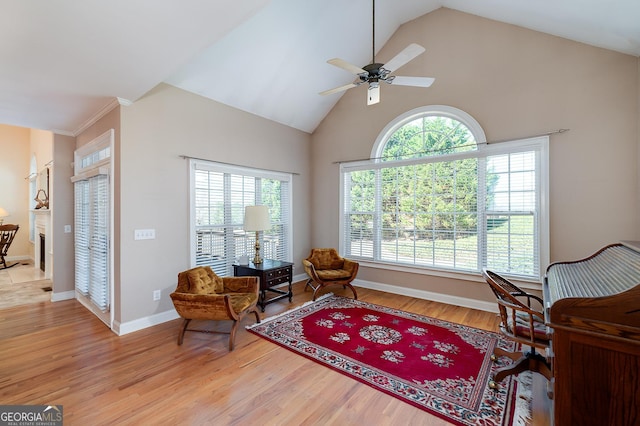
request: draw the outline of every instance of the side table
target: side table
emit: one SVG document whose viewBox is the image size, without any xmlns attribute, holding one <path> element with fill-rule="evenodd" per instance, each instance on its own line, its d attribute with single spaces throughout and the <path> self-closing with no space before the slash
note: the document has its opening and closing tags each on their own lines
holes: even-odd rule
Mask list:
<svg viewBox="0 0 640 426">
<path fill-rule="evenodd" d="M 293 263 L 267 259 L 264 259 L 262 263 L 257 265 L 251 262 L 247 265 L 233 265 L 234 269 L 234 276 L 256 276 L 260 278 L 260 291 L 258 303 L 263 313 L 265 310 L 265 305 L 287 297 L 291 303 L 293 295 L 292 288 L 292 276 Z M 288 291 L 284 291 L 272 287 L 288 282 Z M 277 296 L 267 299 L 267 292 L 277 293 Z"/>
</svg>

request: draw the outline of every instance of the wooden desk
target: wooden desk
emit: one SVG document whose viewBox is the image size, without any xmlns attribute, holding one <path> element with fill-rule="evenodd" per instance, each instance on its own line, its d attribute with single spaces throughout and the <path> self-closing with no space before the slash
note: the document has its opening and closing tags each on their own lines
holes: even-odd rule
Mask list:
<svg viewBox="0 0 640 426">
<path fill-rule="evenodd" d="M 603 248 L 588 258 L 574 261 L 552 263 L 547 269 L 543 287 L 546 323 L 552 330 L 551 358 L 554 376 L 553 401 L 553 417 L 556 426 L 572 425 L 589 426 L 594 425 L 637 426 L 640 419 L 640 319 L 640 251 L 630 248 L 630 244 L 613 244 Z"/>
<path fill-rule="evenodd" d="M 256 276 L 260 278 L 260 291 L 258 303 L 263 313 L 265 310 L 265 305 L 287 297 L 291 303 L 293 295 L 292 290 L 292 273 L 293 263 L 266 259 L 261 264 L 257 265 L 251 262 L 247 265 L 234 265 L 234 276 Z M 288 291 L 284 291 L 273 287 L 279 284 L 288 283 Z M 267 292 L 277 293 L 277 296 L 267 299 Z"/>
</svg>

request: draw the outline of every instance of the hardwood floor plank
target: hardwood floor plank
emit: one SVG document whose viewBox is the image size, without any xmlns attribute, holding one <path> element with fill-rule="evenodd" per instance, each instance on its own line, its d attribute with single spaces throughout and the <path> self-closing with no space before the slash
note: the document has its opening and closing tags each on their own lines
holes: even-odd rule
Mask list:
<svg viewBox="0 0 640 426">
<path fill-rule="evenodd" d="M 444 425 L 449 423 L 244 330 L 237 331 L 235 351 L 227 352 L 227 336 L 188 332 L 181 347 L 176 342 L 181 320 L 176 320 L 123 336 L 117 336 L 75 300 L 54 303 L 46 302 L 0 310 L 0 404 L 63 404 L 65 425 L 107 424 L 122 425 L 159 424 L 299 425 L 303 424 L 376 425 L 416 424 Z M 494 314 L 360 288 L 357 293 L 362 300 L 497 332 L 498 320 Z M 283 301 L 268 305 L 262 318 L 276 315 L 310 300 L 312 292 L 303 292 L 304 282 L 294 284 L 294 303 Z M 242 322 L 242 327 L 254 323 L 249 316 Z M 228 327 L 203 322 L 204 327 Z"/>
</svg>

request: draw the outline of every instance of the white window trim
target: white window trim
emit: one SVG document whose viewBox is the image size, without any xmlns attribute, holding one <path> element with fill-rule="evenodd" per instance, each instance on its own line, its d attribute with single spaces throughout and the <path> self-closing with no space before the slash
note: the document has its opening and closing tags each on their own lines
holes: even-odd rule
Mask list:
<svg viewBox="0 0 640 426">
<path fill-rule="evenodd" d="M 290 232 L 287 233 L 287 241 L 288 249 L 286 255 L 286 261 L 292 261 L 293 243 L 293 177 L 291 173 L 278 172 L 269 170 L 239 166 L 198 159 L 189 159 L 188 163 L 189 183 L 189 222 L 190 236 L 189 241 L 190 263 L 191 267 L 196 267 L 196 242 L 194 238 L 196 234 L 195 189 L 195 169 L 208 170 L 226 173 L 279 180 L 288 182 L 286 196 L 290 201 L 290 205 L 287 212 L 286 220 L 289 225 Z"/>
<path fill-rule="evenodd" d="M 74 175 L 70 179 L 72 183 L 82 180 L 86 180 L 99 175 L 104 175 L 113 176 L 115 164 L 114 156 L 115 133 L 114 129 L 110 129 L 105 132 L 81 147 L 77 148 L 74 152 Z M 112 330 L 115 319 L 114 298 L 115 291 L 114 268 L 114 250 L 113 246 L 114 236 L 114 190 L 112 182 L 109 182 L 109 237 L 108 282 L 109 290 L 108 312 L 102 312 L 95 306 L 80 295 L 76 294 L 76 299 L 107 325 Z M 81 159 L 90 154 L 109 147 L 111 156 L 84 168 L 81 167 Z"/>
<path fill-rule="evenodd" d="M 457 120 L 466 125 L 472 133 L 478 145 L 477 150 L 416 159 L 393 161 L 394 166 L 478 157 L 483 158 L 492 155 L 536 149 L 541 153 L 537 157 L 536 169 L 540 179 L 539 188 L 539 264 L 538 279 L 529 279 L 520 277 L 516 280 L 526 288 L 538 289 L 542 286 L 540 281 L 550 260 L 549 215 L 549 136 L 542 136 L 490 144 L 487 143 L 485 134 L 478 122 L 466 112 L 453 107 L 442 105 L 433 105 L 416 108 L 398 116 L 384 127 L 376 139 L 371 152 L 372 159 L 340 164 L 339 186 L 340 208 L 339 233 L 340 237 L 339 249 L 342 254 L 345 250 L 344 241 L 345 224 L 344 219 L 345 204 L 344 193 L 345 187 L 344 174 L 345 168 L 351 171 L 389 167 L 379 160 L 389 137 L 402 126 L 416 118 L 427 116 L 443 116 Z M 359 263 L 364 266 L 381 269 L 422 274 L 471 281 L 484 282 L 478 272 L 457 271 L 432 267 L 404 265 L 381 261 L 371 261 L 359 259 Z"/>
</svg>

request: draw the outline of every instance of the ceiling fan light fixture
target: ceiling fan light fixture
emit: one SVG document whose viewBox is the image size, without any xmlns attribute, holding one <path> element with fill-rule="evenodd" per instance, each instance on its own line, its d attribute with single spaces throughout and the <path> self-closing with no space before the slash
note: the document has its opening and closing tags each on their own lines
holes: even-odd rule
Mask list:
<svg viewBox="0 0 640 426">
<path fill-rule="evenodd" d="M 367 105 L 371 105 L 376 104 L 380 102 L 380 87 L 378 82 L 372 82 L 371 84 L 370 82 L 367 92 Z"/>
</svg>

